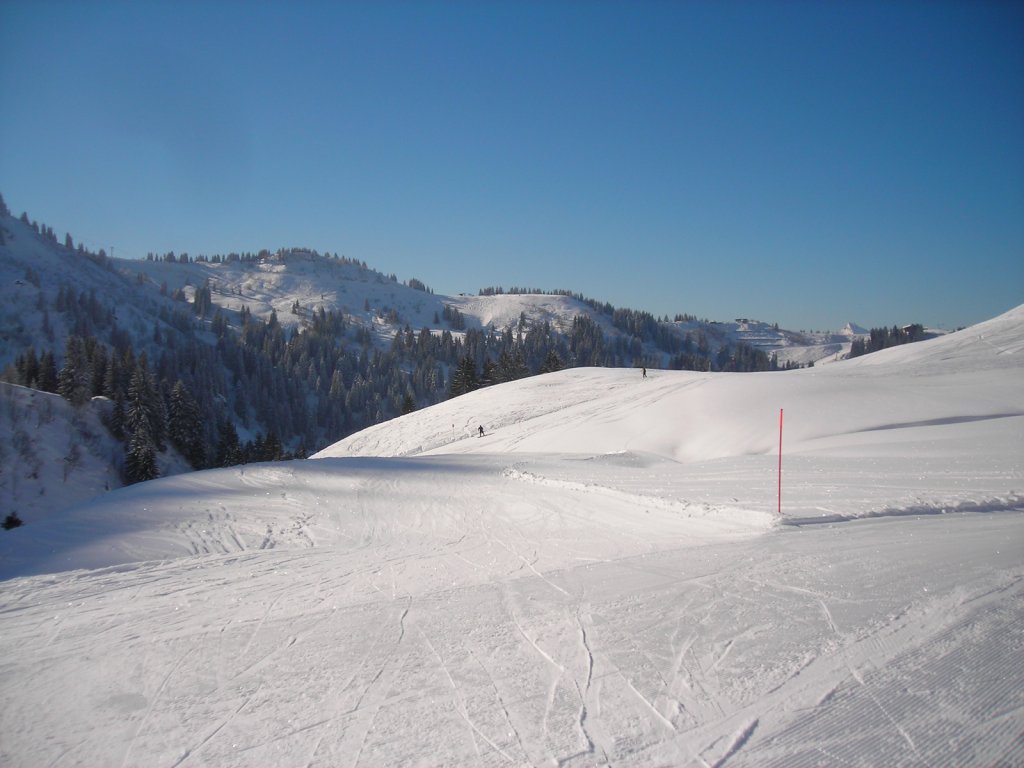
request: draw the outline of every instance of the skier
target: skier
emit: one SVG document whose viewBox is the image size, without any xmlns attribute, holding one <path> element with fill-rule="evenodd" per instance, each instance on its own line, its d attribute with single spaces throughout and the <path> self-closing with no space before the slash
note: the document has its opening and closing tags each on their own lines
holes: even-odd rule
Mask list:
<svg viewBox="0 0 1024 768">
<path fill-rule="evenodd" d="M 479 433 L 479 437 L 483 437 L 484 435 L 484 429 L 482 425 L 481 424 L 478 428 Z"/>
<path fill-rule="evenodd" d="M 642 378 L 647 378 L 647 373 L 645 365 L 643 368 L 642 366 Z"/>
</svg>

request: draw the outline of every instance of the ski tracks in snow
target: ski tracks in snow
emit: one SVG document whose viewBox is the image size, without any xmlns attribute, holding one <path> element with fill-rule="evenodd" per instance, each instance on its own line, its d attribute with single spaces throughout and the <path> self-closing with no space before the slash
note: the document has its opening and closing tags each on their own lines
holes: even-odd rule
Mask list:
<svg viewBox="0 0 1024 768">
<path fill-rule="evenodd" d="M 890 712 L 875 694 L 855 665 L 851 660 L 848 648 L 851 640 L 839 630 L 833 615 L 822 595 L 814 591 L 804 588 L 791 585 L 774 584 L 775 587 L 802 595 L 813 601 L 819 606 L 827 624 L 830 632 L 836 639 L 838 643 L 838 652 L 849 675 L 865 692 L 911 750 L 916 760 L 927 765 L 920 754 L 911 736 Z M 828 696 L 837 689 L 832 688 Z"/>
<path fill-rule="evenodd" d="M 927 595 L 868 627 L 862 625 L 843 633 L 825 594 L 812 589 L 775 583 L 771 587 L 799 595 L 816 608 L 834 645 L 821 651 L 799 674 L 787 684 L 789 707 L 802 699 L 808 702 L 794 711 L 798 716 L 750 748 L 750 757 L 765 765 L 799 765 L 820 763 L 822 756 L 835 765 L 864 763 L 864 754 L 877 754 L 881 748 L 897 763 L 897 754 L 919 766 L 952 766 L 982 762 L 975 742 L 979 733 L 986 734 L 986 755 L 1004 755 L 1008 765 L 1024 756 L 1018 728 L 1024 704 L 1020 681 L 1024 676 L 1020 628 L 1024 623 L 1024 575 L 1009 573 L 998 584 L 975 591 L 960 586 L 945 594 Z M 812 748 L 794 749 L 810 730 L 816 734 Z M 967 702 L 991 701 L 984 709 Z"/>
<path fill-rule="evenodd" d="M 444 672 L 446 678 L 451 687 L 456 704 L 456 710 L 471 731 L 470 735 L 477 759 L 482 758 L 477 739 L 483 740 L 493 750 L 499 754 L 509 762 L 515 764 L 516 760 L 512 757 L 486 735 L 481 728 L 477 726 L 471 718 L 466 702 L 454 680 L 446 663 L 426 634 L 420 634 Z"/>
<path fill-rule="evenodd" d="M 169 671 L 164 676 L 160 684 L 149 703 L 146 711 L 134 733 L 127 747 L 121 764 L 123 768 L 130 765 L 130 758 L 137 741 L 147 725 L 157 704 L 163 695 L 169 681 L 196 649 L 192 649 L 180 655 Z"/>
<path fill-rule="evenodd" d="M 1024 585 L 1017 518 L 995 516 L 876 520 L 827 528 L 785 529 L 760 539 L 663 551 L 554 569 L 543 566 L 543 530 L 498 515 L 487 539 L 469 514 L 427 550 L 409 546 L 373 551 L 251 552 L 127 566 L 80 576 L 10 582 L 4 613 L 4 652 L 21 654 L 20 666 L 4 666 L 11 704 L 4 715 L 5 758 L 35 754 L 38 763 L 201 765 L 278 764 L 356 768 L 429 759 L 435 764 L 500 766 L 697 765 L 713 768 L 905 763 L 945 766 L 1020 761 L 1019 725 L 1024 709 Z M 491 579 L 452 570 L 434 557 L 457 549 L 491 565 Z M 81 659 L 99 642 L 104 653 L 84 666 Z M 116 685 L 94 698 L 98 678 Z M 38 604 L 26 605 L 20 590 L 34 590 Z"/>
</svg>

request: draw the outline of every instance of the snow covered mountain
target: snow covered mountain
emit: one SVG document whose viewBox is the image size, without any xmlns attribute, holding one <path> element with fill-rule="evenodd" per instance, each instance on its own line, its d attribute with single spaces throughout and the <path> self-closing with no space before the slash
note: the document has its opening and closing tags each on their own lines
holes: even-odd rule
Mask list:
<svg viewBox="0 0 1024 768">
<path fill-rule="evenodd" d="M 522 317 L 529 324 L 549 322 L 556 331 L 568 334 L 576 317 L 585 316 L 597 322 L 610 339 L 630 336 L 611 322 L 611 311 L 602 311 L 603 305 L 564 294 L 520 293 L 444 296 L 417 289 L 362 264 L 353 264 L 308 250 L 288 250 L 262 256 L 254 262 L 233 261 L 228 263 L 119 260 L 115 262 L 120 271 L 143 277 L 146 282 L 169 291 L 181 290 L 190 301 L 197 286 L 211 284 L 215 305 L 237 312 L 245 305 L 256 318 L 269 319 L 272 310 L 285 328 L 300 328 L 319 309 L 340 311 L 354 322 L 374 330 L 376 339 L 385 344 L 403 327 L 441 329 L 451 326 L 440 321 L 446 307 L 457 309 L 467 328 L 502 330 L 517 327 Z M 681 339 L 688 333 L 707 333 L 711 351 L 741 342 L 780 356 L 780 364 L 792 360 L 812 361 L 847 351 L 852 333 L 809 333 L 786 331 L 768 323 L 745 319 L 726 322 L 689 320 L 663 323 L 670 332 Z M 648 353 L 658 355 L 655 345 L 647 344 Z M 663 365 L 669 361 L 668 353 L 660 353 Z"/>
<path fill-rule="evenodd" d="M 610 322 L 613 307 L 567 295 L 508 293 L 451 296 L 435 295 L 414 277 L 404 283 L 364 264 L 303 248 L 195 260 L 185 255 L 166 254 L 147 260 L 113 259 L 105 255 L 88 257 L 38 233 L 26 221 L 3 215 L 4 242 L 0 244 L 0 269 L 5 331 L 0 348 L 0 365 L 8 365 L 21 350 L 45 338 L 62 339 L 72 330 L 57 313 L 49 313 L 44 327 L 41 306 L 52 302 L 61 283 L 68 282 L 77 290 L 97 292 L 106 307 L 115 307 L 133 336 L 149 336 L 162 308 L 174 307 L 173 296 L 192 303 L 198 288 L 209 286 L 214 307 L 223 310 L 232 321 L 244 307 L 253 316 L 267 321 L 273 312 L 287 330 L 303 328 L 317 310 L 338 311 L 353 323 L 373 331 L 379 342 L 385 345 L 405 326 L 441 330 L 452 325 L 441 320 L 445 307 L 459 310 L 466 328 L 501 330 L 517 326 L 523 318 L 529 324 L 548 322 L 561 333 L 568 333 L 576 316 L 586 316 L 598 323 L 610 338 L 630 335 Z M 820 359 L 841 352 L 851 333 L 809 333 L 781 330 L 772 324 L 743 318 L 728 322 L 687 320 L 663 323 L 670 332 L 680 337 L 699 331 L 707 335 L 711 352 L 740 341 L 780 355 L 780 364 L 792 358 Z"/>
<path fill-rule="evenodd" d="M 164 400 L 179 381 L 197 403 L 202 419 L 187 429 L 197 435 L 203 468 L 260 457 L 260 444 L 271 436 L 287 450 L 305 455 L 365 426 L 445 399 L 460 356 L 471 355 L 479 367 L 512 349 L 521 361 L 511 378 L 536 372 L 554 352 L 564 364 L 707 368 L 741 367 L 737 350 L 757 350 L 761 359 L 745 354 L 746 367 L 766 365 L 770 354 L 784 367 L 840 357 L 851 343 L 847 335 L 794 333 L 742 317 L 727 323 L 684 318 L 661 322 L 641 311 L 617 309 L 579 296 L 490 292 L 481 296 L 439 296 L 414 277 L 405 283 L 356 261 L 301 249 L 197 259 L 170 254 L 141 261 L 116 259 L 75 246 L 69 234 L 61 244 L 51 228 L 0 212 L 0 367 L 9 382 L 47 390 L 28 369 L 47 353 L 57 368 L 66 363 L 66 342 L 75 336 L 103 353 L 82 363 L 91 394 L 108 398 L 84 409 L 109 415 L 112 401 L 128 399 L 127 387 L 135 365 L 144 362 Z M 15 417 L 0 420 L 0 445 L 18 445 L 21 464 L 0 465 L 0 505 L 30 521 L 120 484 L 127 440 L 111 440 L 100 422 L 85 435 L 76 427 L 77 413 L 56 402 L 45 409 L 54 415 L 44 430 L 24 430 Z M 170 445 L 156 459 L 162 474 L 189 469 L 180 446 Z M 14 415 L 26 400 L 13 389 L 2 387 L 0 394 Z M 76 442 L 90 455 L 84 463 L 62 461 Z M 37 472 L 32 456 L 57 456 Z M 115 357 L 121 374 L 110 371 Z"/>
<path fill-rule="evenodd" d="M 1024 305 L 986 323 L 940 338 L 783 375 L 575 369 L 498 385 L 372 427 L 327 448 L 314 459 L 189 473 L 132 486 L 1 536 L 4 618 L 0 762 L 6 765 L 590 765 L 775 766 L 835 764 L 990 765 L 1023 761 L 1024 656 L 1019 629 L 1024 606 Z M 784 412 L 781 503 L 778 483 L 780 409 Z"/>
</svg>

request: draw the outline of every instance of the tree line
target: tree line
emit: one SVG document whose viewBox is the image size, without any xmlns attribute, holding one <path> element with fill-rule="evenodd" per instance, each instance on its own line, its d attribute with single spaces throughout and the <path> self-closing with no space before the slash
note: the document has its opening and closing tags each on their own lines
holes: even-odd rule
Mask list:
<svg viewBox="0 0 1024 768">
<path fill-rule="evenodd" d="M 852 358 L 891 347 L 920 341 L 928 338 L 922 324 L 912 324 L 902 327 L 894 326 L 890 328 L 883 327 L 871 329 L 867 339 L 857 338 L 852 341 L 848 357 Z"/>
</svg>

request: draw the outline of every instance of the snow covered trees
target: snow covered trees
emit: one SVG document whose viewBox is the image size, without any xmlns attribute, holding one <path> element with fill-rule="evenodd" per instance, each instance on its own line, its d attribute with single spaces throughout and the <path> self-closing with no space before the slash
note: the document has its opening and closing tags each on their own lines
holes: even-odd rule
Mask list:
<svg viewBox="0 0 1024 768">
<path fill-rule="evenodd" d="M 79 336 L 73 335 L 66 340 L 64 364 L 57 375 L 57 393 L 76 406 L 81 405 L 87 401 L 91 395 L 91 367 L 87 358 L 83 341 Z"/>
<path fill-rule="evenodd" d="M 168 412 L 168 436 L 171 443 L 196 470 L 205 466 L 206 454 L 202 416 L 198 403 L 179 378 L 171 391 Z"/>
<path fill-rule="evenodd" d="M 163 406 L 157 399 L 157 395 L 143 357 L 134 370 L 128 392 L 128 402 L 125 417 L 125 431 L 128 437 L 123 473 L 124 483 L 131 484 L 158 477 L 156 454 L 163 437 L 164 426 L 162 422 Z"/>
<path fill-rule="evenodd" d="M 144 418 L 134 423 L 126 451 L 123 470 L 123 480 L 126 485 L 132 484 L 156 478 L 159 474 L 156 462 L 156 448 L 149 431 L 148 424 Z"/>
</svg>

